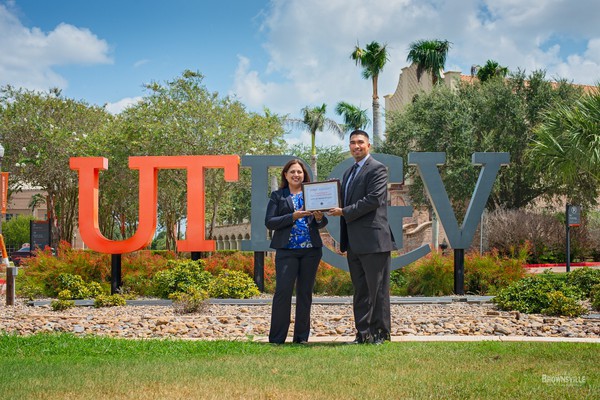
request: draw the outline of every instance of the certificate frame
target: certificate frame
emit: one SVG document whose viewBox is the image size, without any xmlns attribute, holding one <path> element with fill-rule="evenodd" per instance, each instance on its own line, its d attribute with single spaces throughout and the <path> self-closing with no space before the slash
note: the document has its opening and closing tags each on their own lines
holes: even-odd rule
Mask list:
<svg viewBox="0 0 600 400">
<path fill-rule="evenodd" d="M 336 208 L 341 206 L 341 183 L 337 178 L 332 180 L 317 182 L 306 182 L 302 184 L 302 188 L 304 200 L 304 211 L 321 211 L 328 210 L 332 208 Z"/>
</svg>

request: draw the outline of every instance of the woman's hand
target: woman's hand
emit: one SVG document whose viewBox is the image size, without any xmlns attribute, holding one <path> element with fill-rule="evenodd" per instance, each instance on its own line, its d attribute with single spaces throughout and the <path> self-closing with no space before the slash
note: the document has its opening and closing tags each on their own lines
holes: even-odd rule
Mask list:
<svg viewBox="0 0 600 400">
<path fill-rule="evenodd" d="M 295 211 L 293 214 L 293 219 L 294 221 L 300 218 L 306 217 L 311 215 L 312 214 L 310 211 L 306 211 L 300 210 L 299 211 Z"/>
</svg>

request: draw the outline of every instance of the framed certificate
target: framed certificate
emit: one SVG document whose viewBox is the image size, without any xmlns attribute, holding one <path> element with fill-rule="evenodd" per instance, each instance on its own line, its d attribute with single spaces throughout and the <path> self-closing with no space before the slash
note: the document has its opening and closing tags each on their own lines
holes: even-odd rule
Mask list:
<svg viewBox="0 0 600 400">
<path fill-rule="evenodd" d="M 311 182 L 303 183 L 302 186 L 304 201 L 304 209 L 307 211 L 320 211 L 327 210 L 341 206 L 340 199 L 341 199 L 340 192 L 341 185 L 339 180 L 334 180 L 319 182 Z"/>
</svg>

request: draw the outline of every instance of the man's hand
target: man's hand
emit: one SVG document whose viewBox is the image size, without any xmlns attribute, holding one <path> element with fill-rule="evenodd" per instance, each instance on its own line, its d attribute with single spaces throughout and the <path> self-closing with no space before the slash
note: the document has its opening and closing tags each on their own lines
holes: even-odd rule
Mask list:
<svg viewBox="0 0 600 400">
<path fill-rule="evenodd" d="M 313 211 L 312 214 L 317 222 L 321 222 L 323 217 L 323 213 L 320 211 Z"/>
<path fill-rule="evenodd" d="M 338 207 L 339 208 L 333 208 L 329 210 L 328 209 L 327 215 L 330 216 L 343 216 L 343 209 Z"/>
</svg>

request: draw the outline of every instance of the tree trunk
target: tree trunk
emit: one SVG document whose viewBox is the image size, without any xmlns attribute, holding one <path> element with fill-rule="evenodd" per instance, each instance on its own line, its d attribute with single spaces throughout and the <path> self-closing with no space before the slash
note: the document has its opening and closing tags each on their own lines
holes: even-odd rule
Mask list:
<svg viewBox="0 0 600 400">
<path fill-rule="evenodd" d="M 317 178 L 317 164 L 316 143 L 316 131 L 312 132 L 311 133 L 311 168 L 313 173 L 313 177 L 316 182 Z"/>
<path fill-rule="evenodd" d="M 318 155 L 315 154 L 311 155 L 311 167 L 313 174 L 313 181 L 317 181 L 318 180 L 317 175 L 317 156 Z"/>
<path fill-rule="evenodd" d="M 174 230 L 175 224 L 174 219 L 172 215 L 168 215 L 170 216 L 165 216 L 165 231 L 166 229 L 165 236 L 165 246 L 167 250 L 176 251 L 176 247 L 175 228 Z"/>
<path fill-rule="evenodd" d="M 373 97 L 373 105 L 372 103 L 373 111 L 373 146 L 376 151 L 379 148 L 383 141 L 381 130 L 380 121 L 379 102 L 377 97 Z"/>
<path fill-rule="evenodd" d="M 216 225 L 217 220 L 218 204 L 216 201 L 213 204 L 212 211 L 212 215 L 211 222 L 209 227 L 208 238 L 206 239 L 213 240 L 214 236 L 214 229 Z"/>
<path fill-rule="evenodd" d="M 51 243 L 51 247 L 58 248 L 58 234 L 56 226 L 55 210 L 54 209 L 55 205 L 53 199 L 53 195 L 48 191 L 46 203 L 47 205 L 47 219 L 51 226 L 51 237 L 50 239 Z"/>
</svg>

